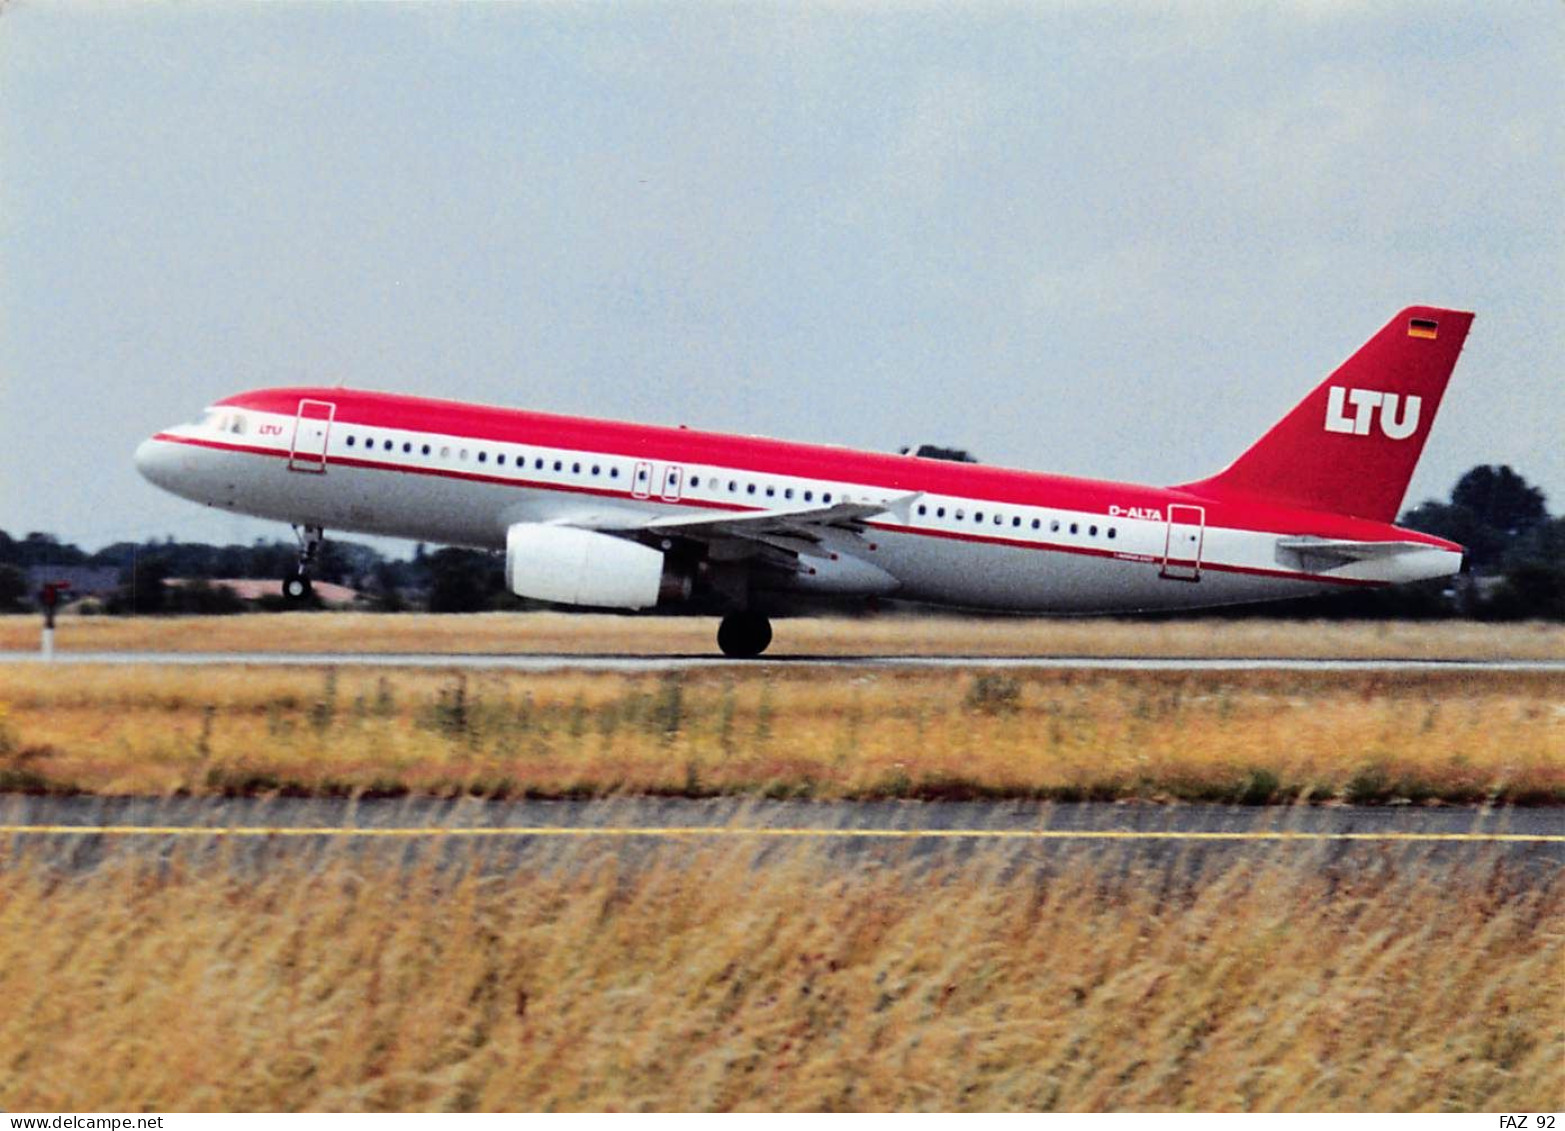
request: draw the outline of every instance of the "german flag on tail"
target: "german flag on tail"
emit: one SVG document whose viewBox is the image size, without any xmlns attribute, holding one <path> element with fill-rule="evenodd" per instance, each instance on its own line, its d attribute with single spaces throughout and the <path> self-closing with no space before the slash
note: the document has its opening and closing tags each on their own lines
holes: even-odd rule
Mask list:
<svg viewBox="0 0 1565 1131">
<path fill-rule="evenodd" d="M 1438 324 L 1435 320 L 1412 318 L 1408 325 L 1408 336 L 1418 338 L 1433 340 L 1437 338 Z"/>
</svg>

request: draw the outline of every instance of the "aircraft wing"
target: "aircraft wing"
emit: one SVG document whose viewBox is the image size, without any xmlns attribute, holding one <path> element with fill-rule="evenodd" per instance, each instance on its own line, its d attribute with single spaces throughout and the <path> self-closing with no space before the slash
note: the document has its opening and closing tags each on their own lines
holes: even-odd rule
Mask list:
<svg viewBox="0 0 1565 1131">
<path fill-rule="evenodd" d="M 781 588 L 860 596 L 893 593 L 901 583 L 866 556 L 874 548 L 864 540 L 864 523 L 881 514 L 908 521 L 913 501 L 923 493 L 916 491 L 889 499 L 856 499 L 846 496 L 828 505 L 748 512 L 657 516 L 622 508 L 580 510 L 551 519 L 561 526 L 572 526 L 646 540 L 684 537 L 704 544 L 709 563 L 745 562 L 774 575 Z"/>
<path fill-rule="evenodd" d="M 652 520 L 642 528 L 650 532 L 671 533 L 706 541 L 737 539 L 756 542 L 789 552 L 813 556 L 827 556 L 820 546 L 827 531 L 836 530 L 855 535 L 862 533 L 864 520 L 879 514 L 905 512 L 909 503 L 918 495 L 914 493 L 887 501 L 857 501 L 846 498 L 828 506 L 761 511 L 725 516 L 674 516 Z"/>
</svg>

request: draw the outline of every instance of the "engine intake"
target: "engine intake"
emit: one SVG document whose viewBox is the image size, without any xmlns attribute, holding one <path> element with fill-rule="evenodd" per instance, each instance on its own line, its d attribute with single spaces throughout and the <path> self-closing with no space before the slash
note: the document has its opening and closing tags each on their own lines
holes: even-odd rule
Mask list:
<svg viewBox="0 0 1565 1131">
<path fill-rule="evenodd" d="M 597 607 L 638 609 L 654 607 L 660 599 L 677 600 L 690 596 L 691 581 L 669 569 L 663 552 L 632 541 L 576 527 L 521 523 L 510 526 L 507 532 L 506 584 L 518 596 L 557 603 Z"/>
</svg>

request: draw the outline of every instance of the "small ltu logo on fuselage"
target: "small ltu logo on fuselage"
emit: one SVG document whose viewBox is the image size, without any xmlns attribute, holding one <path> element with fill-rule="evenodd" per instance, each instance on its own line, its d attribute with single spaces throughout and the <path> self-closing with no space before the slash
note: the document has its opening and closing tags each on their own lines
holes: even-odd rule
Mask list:
<svg viewBox="0 0 1565 1131">
<path fill-rule="evenodd" d="M 1403 440 L 1415 434 L 1420 418 L 1421 398 L 1417 396 L 1402 398 L 1399 394 L 1338 386 L 1330 389 L 1324 427 L 1326 431 L 1363 436 L 1370 433 L 1373 421 L 1378 416 L 1380 430 L 1390 440 Z"/>
</svg>

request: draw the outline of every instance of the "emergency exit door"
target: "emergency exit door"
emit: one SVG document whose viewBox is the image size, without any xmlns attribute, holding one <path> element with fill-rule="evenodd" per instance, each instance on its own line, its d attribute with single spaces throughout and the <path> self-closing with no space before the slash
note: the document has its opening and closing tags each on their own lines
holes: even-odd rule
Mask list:
<svg viewBox="0 0 1565 1131">
<path fill-rule="evenodd" d="M 664 501 L 675 502 L 681 498 L 683 486 L 683 468 L 678 465 L 667 465 L 664 471 L 662 482 L 661 496 Z"/>
</svg>

